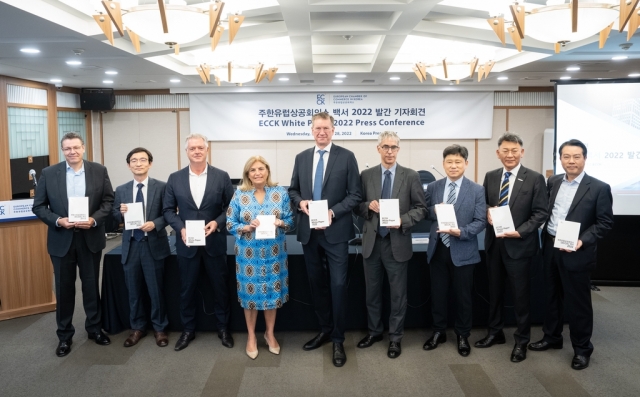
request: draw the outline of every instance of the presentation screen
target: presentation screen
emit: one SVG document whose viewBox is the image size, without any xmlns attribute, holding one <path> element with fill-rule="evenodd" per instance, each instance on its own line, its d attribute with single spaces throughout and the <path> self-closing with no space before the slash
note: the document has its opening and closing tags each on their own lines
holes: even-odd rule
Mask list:
<svg viewBox="0 0 640 397">
<path fill-rule="evenodd" d="M 621 82 L 617 81 L 609 83 L 558 84 L 556 88 L 556 148 L 569 139 L 580 139 L 587 147 L 588 151 L 585 169 L 586 173 L 611 185 L 613 197 L 613 210 L 615 215 L 640 215 L 640 82 Z M 564 172 L 556 149 L 556 174 Z"/>
</svg>

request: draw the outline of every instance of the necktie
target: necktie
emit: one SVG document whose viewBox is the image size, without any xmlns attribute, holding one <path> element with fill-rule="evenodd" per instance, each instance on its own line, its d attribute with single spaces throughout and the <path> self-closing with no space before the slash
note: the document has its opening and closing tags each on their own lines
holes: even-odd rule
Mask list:
<svg viewBox="0 0 640 397">
<path fill-rule="evenodd" d="M 324 161 L 323 156 L 326 152 L 326 150 L 318 150 L 320 157 L 315 171 L 315 175 L 313 191 L 313 200 L 321 200 L 322 194 L 323 175 L 324 169 Z"/>
<path fill-rule="evenodd" d="M 139 202 L 143 203 L 143 211 L 144 209 L 144 199 L 142 189 L 144 185 L 143 183 L 138 183 L 137 186 L 138 188 L 135 202 Z M 136 241 L 141 241 L 144 237 L 144 233 L 142 230 L 138 229 L 134 229 L 133 232 L 133 236 Z"/>
<path fill-rule="evenodd" d="M 449 193 L 448 195 L 446 204 L 455 204 L 457 198 L 456 191 L 456 185 L 453 181 L 449 185 Z M 444 232 L 441 236 L 442 241 L 445 246 L 448 247 L 450 246 L 450 235 L 445 233 Z"/>
<path fill-rule="evenodd" d="M 509 178 L 512 173 L 510 172 L 505 172 L 505 175 L 501 185 L 498 206 L 504 206 L 508 205 L 509 193 L 509 186 L 510 188 Z"/>
<path fill-rule="evenodd" d="M 381 198 L 384 199 L 390 199 L 391 197 L 391 173 L 388 169 L 384 171 L 385 176 L 382 189 L 382 194 Z M 382 226 L 379 228 L 379 232 L 380 236 L 384 238 L 389 232 L 388 228 Z"/>
</svg>

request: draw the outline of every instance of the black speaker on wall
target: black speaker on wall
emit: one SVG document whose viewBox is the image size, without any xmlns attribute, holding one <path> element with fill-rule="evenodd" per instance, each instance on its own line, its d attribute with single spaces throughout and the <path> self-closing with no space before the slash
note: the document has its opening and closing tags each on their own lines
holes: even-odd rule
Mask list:
<svg viewBox="0 0 640 397">
<path fill-rule="evenodd" d="M 109 88 L 83 88 L 80 93 L 81 107 L 82 110 L 93 110 L 97 111 L 104 110 L 111 110 L 115 105 L 115 97 L 114 90 Z"/>
</svg>

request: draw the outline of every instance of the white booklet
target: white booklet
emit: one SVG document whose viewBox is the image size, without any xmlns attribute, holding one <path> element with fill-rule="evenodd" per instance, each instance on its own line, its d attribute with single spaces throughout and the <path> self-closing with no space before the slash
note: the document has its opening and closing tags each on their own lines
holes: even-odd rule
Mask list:
<svg viewBox="0 0 640 397">
<path fill-rule="evenodd" d="M 124 220 L 125 230 L 129 230 L 138 229 L 145 223 L 144 215 L 143 202 L 137 202 L 135 203 L 126 204 L 127 208 L 127 211 L 124 215 Z"/>
<path fill-rule="evenodd" d="M 515 228 L 509 206 L 505 205 L 500 207 L 488 208 L 492 219 L 494 231 L 496 236 L 509 232 L 515 231 Z"/>
<path fill-rule="evenodd" d="M 554 247 L 557 248 L 573 251 L 577 250 L 576 249 L 577 242 L 579 238 L 580 227 L 580 223 L 576 222 L 566 221 L 560 221 L 556 229 L 556 235 L 555 240 Z"/>
<path fill-rule="evenodd" d="M 186 246 L 206 246 L 205 227 L 205 220 L 185 220 L 186 234 Z"/>
<path fill-rule="evenodd" d="M 324 228 L 329 226 L 328 204 L 327 200 L 319 200 L 315 201 L 309 201 L 308 210 L 309 208 L 309 214 L 310 228 Z"/>
<path fill-rule="evenodd" d="M 438 230 L 445 230 L 456 229 L 458 228 L 457 219 L 455 213 L 454 204 L 436 204 L 435 206 L 438 223 Z"/>
<path fill-rule="evenodd" d="M 68 200 L 69 204 L 68 219 L 69 222 L 84 222 L 88 221 L 89 217 L 89 204 L 88 197 L 69 197 Z"/>
<path fill-rule="evenodd" d="M 379 199 L 380 211 L 380 226 L 401 226 L 399 204 L 399 199 Z"/>
<path fill-rule="evenodd" d="M 275 215 L 257 215 L 257 219 L 260 223 L 255 232 L 255 238 L 259 240 L 266 239 L 275 239 L 276 236 Z"/>
</svg>

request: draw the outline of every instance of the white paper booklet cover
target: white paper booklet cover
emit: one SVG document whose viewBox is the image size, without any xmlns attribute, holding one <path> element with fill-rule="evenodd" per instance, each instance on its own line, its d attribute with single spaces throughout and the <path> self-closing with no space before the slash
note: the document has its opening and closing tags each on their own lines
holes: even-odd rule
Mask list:
<svg viewBox="0 0 640 397">
<path fill-rule="evenodd" d="M 309 201 L 308 207 L 309 213 L 310 228 L 324 228 L 329 226 L 328 204 L 326 200 L 318 200 L 316 201 Z"/>
<path fill-rule="evenodd" d="M 380 211 L 380 226 L 401 226 L 399 207 L 399 199 L 379 199 Z"/>
<path fill-rule="evenodd" d="M 69 204 L 68 221 L 71 222 L 83 222 L 88 221 L 89 217 L 89 204 L 88 197 L 68 197 Z"/>
<path fill-rule="evenodd" d="M 127 204 L 127 211 L 124 215 L 125 230 L 129 230 L 138 229 L 145 223 L 144 216 L 143 204 L 144 203 L 140 202 L 133 203 Z"/>
<path fill-rule="evenodd" d="M 457 219 L 455 213 L 454 204 L 437 204 L 435 205 L 438 222 L 438 229 L 443 230 L 458 229 Z"/>
<path fill-rule="evenodd" d="M 257 219 L 260 223 L 255 232 L 255 239 L 275 239 L 276 236 L 275 215 L 258 215 Z"/>
<path fill-rule="evenodd" d="M 506 205 L 501 207 L 489 208 L 489 211 L 492 219 L 494 231 L 496 236 L 509 232 L 515 231 L 515 227 L 513 221 L 512 215 L 509 207 Z"/>
<path fill-rule="evenodd" d="M 186 232 L 186 246 L 206 246 L 205 228 L 205 220 L 185 220 Z"/>
<path fill-rule="evenodd" d="M 560 221 L 557 227 L 555 240 L 554 247 L 568 250 L 575 251 L 576 249 L 577 242 L 579 238 L 580 227 L 580 223 L 576 222 L 566 221 Z"/>
</svg>

